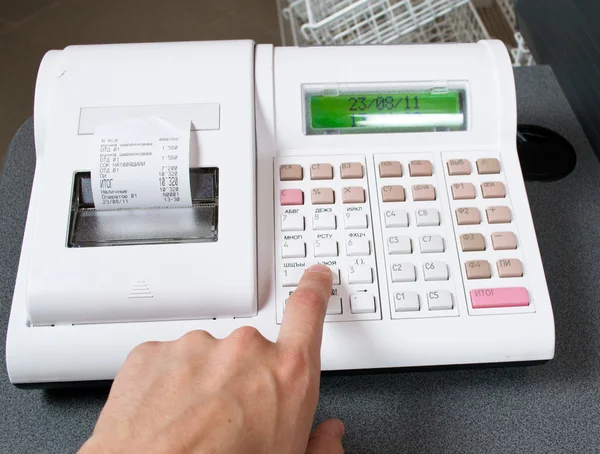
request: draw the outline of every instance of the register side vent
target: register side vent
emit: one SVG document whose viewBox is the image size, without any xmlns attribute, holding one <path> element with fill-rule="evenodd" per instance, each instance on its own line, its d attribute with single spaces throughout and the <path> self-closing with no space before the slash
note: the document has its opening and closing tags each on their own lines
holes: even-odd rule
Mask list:
<svg viewBox="0 0 600 454">
<path fill-rule="evenodd" d="M 132 287 L 129 293 L 128 298 L 153 298 L 153 295 L 149 287 L 145 281 L 136 281 Z"/>
</svg>

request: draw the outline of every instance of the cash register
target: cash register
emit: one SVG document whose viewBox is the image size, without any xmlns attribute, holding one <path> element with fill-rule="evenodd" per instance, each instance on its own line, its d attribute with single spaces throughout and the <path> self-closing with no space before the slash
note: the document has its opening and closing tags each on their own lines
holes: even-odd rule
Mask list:
<svg viewBox="0 0 600 454">
<path fill-rule="evenodd" d="M 143 342 L 174 340 L 192 330 L 205 330 L 220 338 L 243 326 L 253 326 L 275 342 L 288 299 L 307 267 L 318 262 L 331 268 L 333 280 L 323 335 L 322 370 L 334 371 L 546 361 L 553 357 L 555 344 L 553 314 L 516 148 L 516 97 L 511 62 L 503 43 L 320 47 L 277 47 L 244 41 L 77 46 L 49 52 L 42 61 L 37 79 L 34 114 L 37 163 L 8 329 L 6 354 L 9 379 L 18 386 L 112 380 L 132 348 Z"/>
</svg>

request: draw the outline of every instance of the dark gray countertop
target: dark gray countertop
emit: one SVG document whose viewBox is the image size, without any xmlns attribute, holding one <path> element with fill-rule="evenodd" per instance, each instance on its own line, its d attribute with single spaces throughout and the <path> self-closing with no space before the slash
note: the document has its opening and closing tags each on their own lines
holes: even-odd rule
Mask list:
<svg viewBox="0 0 600 454">
<path fill-rule="evenodd" d="M 528 183 L 527 188 L 555 314 L 557 344 L 555 360 L 540 366 L 425 372 L 390 373 L 323 377 L 317 420 L 338 416 L 346 422 L 345 446 L 348 453 L 509 453 L 600 452 L 600 165 L 548 67 L 516 69 L 520 122 L 546 126 L 562 134 L 576 147 L 578 162 L 575 171 L 565 179 L 551 183 Z M 90 433 L 107 394 L 106 390 L 50 391 L 17 389 L 10 384 L 5 369 L 0 368 L 0 452 L 74 452 Z M 5 335 L 34 168 L 33 122 L 27 121 L 11 143 L 0 183 L 0 319 L 1 326 L 0 347 L 4 351 Z"/>
</svg>

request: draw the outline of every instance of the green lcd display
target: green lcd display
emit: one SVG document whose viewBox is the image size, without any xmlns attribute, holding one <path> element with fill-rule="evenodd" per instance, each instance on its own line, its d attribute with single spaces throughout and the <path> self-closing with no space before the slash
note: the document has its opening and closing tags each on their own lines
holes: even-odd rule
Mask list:
<svg viewBox="0 0 600 454">
<path fill-rule="evenodd" d="M 306 93 L 308 134 L 347 133 L 459 131 L 466 129 L 466 118 L 464 106 L 464 90 L 431 90 L 427 91 L 369 92 L 344 93 L 333 96 L 326 94 Z"/>
</svg>

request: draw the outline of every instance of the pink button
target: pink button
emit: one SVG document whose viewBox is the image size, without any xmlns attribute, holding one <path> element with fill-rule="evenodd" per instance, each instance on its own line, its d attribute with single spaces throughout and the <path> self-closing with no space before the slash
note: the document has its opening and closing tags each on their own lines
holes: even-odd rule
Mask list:
<svg viewBox="0 0 600 454">
<path fill-rule="evenodd" d="M 280 202 L 282 206 L 295 205 L 303 205 L 303 191 L 299 189 L 289 189 L 285 190 L 280 190 Z"/>
<path fill-rule="evenodd" d="M 512 307 L 529 306 L 529 298 L 527 289 L 522 287 L 514 287 L 512 288 L 488 288 L 473 290 L 471 290 L 470 294 L 473 308 L 497 308 Z"/>
</svg>

